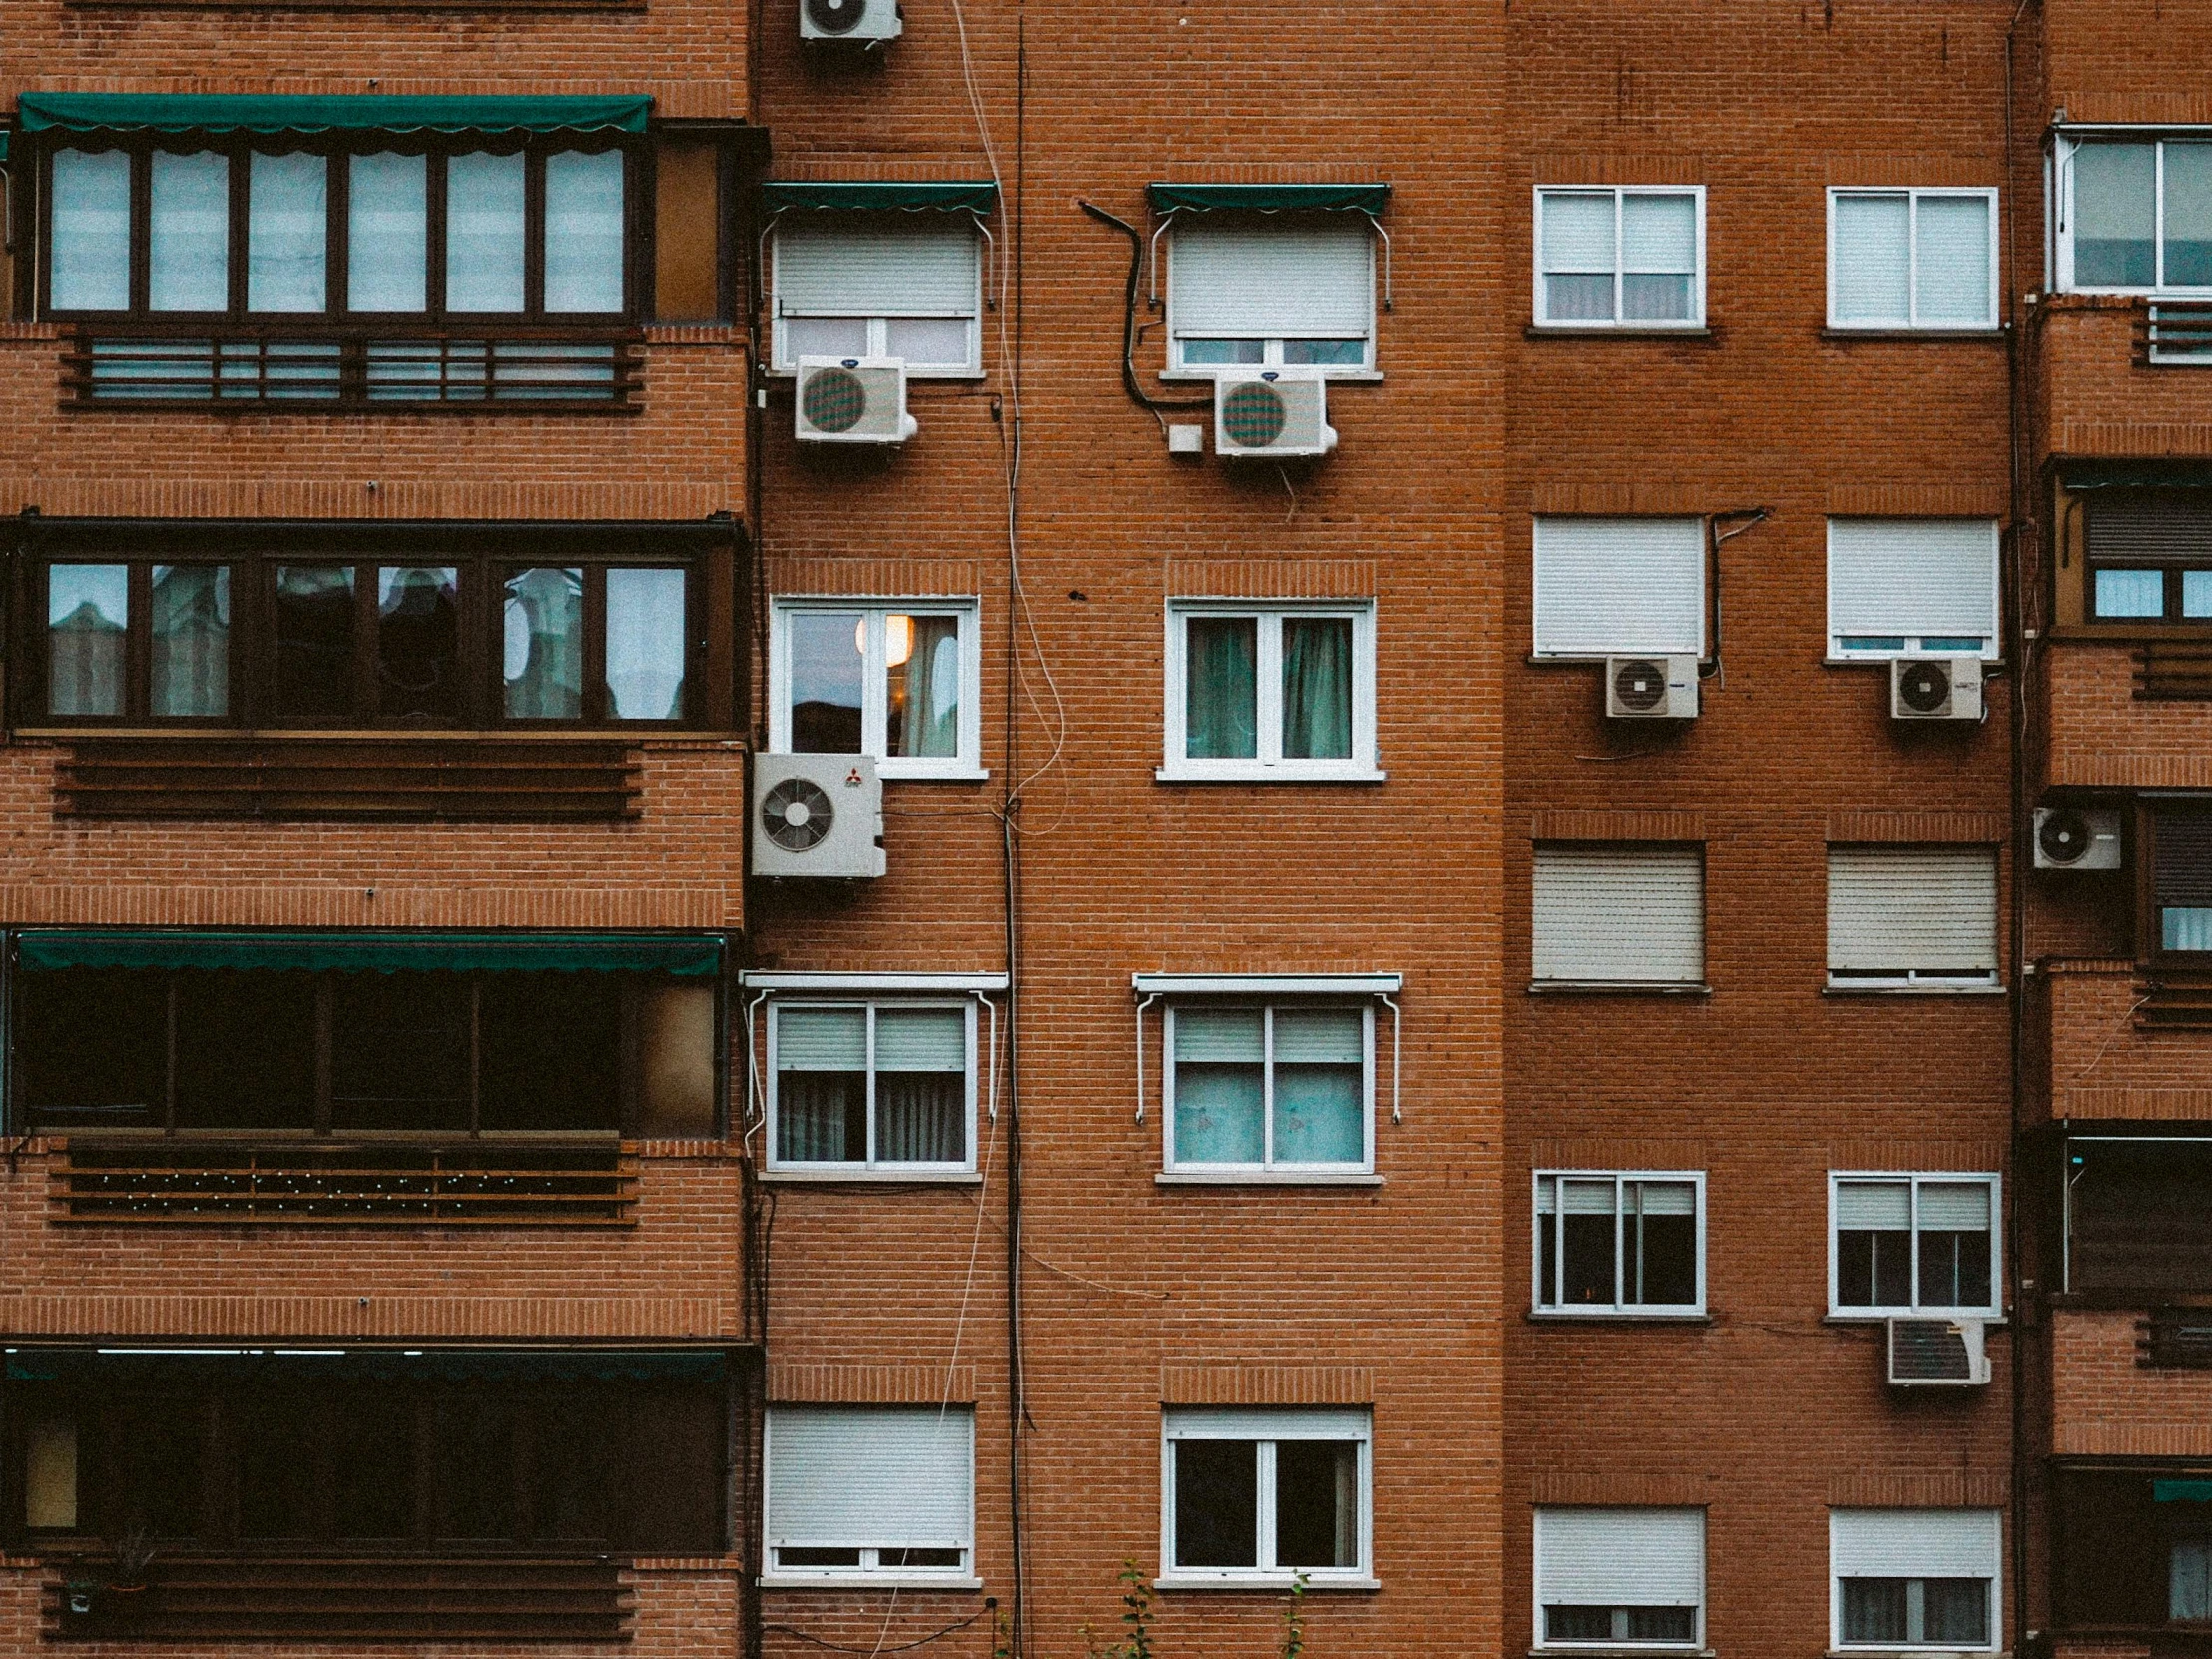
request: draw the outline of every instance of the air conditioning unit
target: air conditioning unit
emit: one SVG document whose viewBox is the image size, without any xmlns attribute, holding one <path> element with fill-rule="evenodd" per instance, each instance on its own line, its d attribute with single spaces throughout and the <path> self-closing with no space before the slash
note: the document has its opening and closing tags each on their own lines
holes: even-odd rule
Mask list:
<svg viewBox="0 0 2212 1659">
<path fill-rule="evenodd" d="M 1326 421 L 1326 382 L 1318 372 L 1254 370 L 1222 373 L 1215 381 L 1215 449 L 1223 456 L 1272 459 L 1322 456 L 1335 449 L 1339 435 Z"/>
<path fill-rule="evenodd" d="M 2034 816 L 2034 867 L 2049 870 L 2117 870 L 2123 866 L 2121 814 L 2116 810 L 2061 808 L 2036 808 Z"/>
<path fill-rule="evenodd" d="M 800 0 L 800 35 L 802 39 L 872 45 L 899 38 L 904 24 L 899 0 Z"/>
<path fill-rule="evenodd" d="M 1970 1319 L 1892 1319 L 1886 1323 L 1886 1378 L 1890 1385 L 1902 1387 L 1987 1385 L 1992 1372 L 1985 1352 L 1983 1320 Z"/>
<path fill-rule="evenodd" d="M 848 755 L 757 755 L 753 791 L 753 874 L 773 878 L 875 878 L 885 874 L 881 789 L 873 758 Z"/>
<path fill-rule="evenodd" d="M 903 358 L 830 358 L 801 357 L 797 367 L 796 434 L 802 442 L 880 445 L 902 443 L 917 433 L 918 423 L 906 412 L 906 376 Z"/>
<path fill-rule="evenodd" d="M 1667 656 L 1663 657 L 1615 657 L 1605 660 L 1607 717 L 1615 719 L 1695 719 L 1699 713 L 1699 660 L 1693 656 Z"/>
<path fill-rule="evenodd" d="M 1979 721 L 1984 718 L 1981 660 L 1971 657 L 1897 659 L 1891 662 L 1891 715 L 1894 720 Z"/>
</svg>

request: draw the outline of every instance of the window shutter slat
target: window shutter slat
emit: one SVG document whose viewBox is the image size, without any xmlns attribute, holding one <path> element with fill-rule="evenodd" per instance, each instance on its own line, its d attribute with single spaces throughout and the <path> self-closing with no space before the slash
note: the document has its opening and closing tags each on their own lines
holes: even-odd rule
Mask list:
<svg viewBox="0 0 2212 1659">
<path fill-rule="evenodd" d="M 1917 1204 L 1918 1226 L 1925 1230 L 1955 1231 L 1986 1231 L 1990 1225 L 1990 1191 L 1985 1183 L 1942 1183 L 1923 1182 L 1919 1188 Z"/>
<path fill-rule="evenodd" d="M 1624 847 L 1593 845 L 1548 845 L 1536 847 L 1533 883 L 1533 977 L 1538 980 L 1605 983 L 1697 983 L 1704 975 L 1704 905 L 1702 848 L 1698 846 Z"/>
<path fill-rule="evenodd" d="M 1837 195 L 1834 207 L 1833 262 L 1834 316 L 1837 322 L 1906 324 L 1910 319 L 1910 199 L 1902 192 Z"/>
<path fill-rule="evenodd" d="M 1664 1215 L 1691 1216 L 1695 1214 L 1695 1189 L 1692 1184 L 1680 1182 L 1647 1182 L 1639 1184 L 1638 1208 L 1644 1216 Z"/>
<path fill-rule="evenodd" d="M 1907 848 L 1831 847 L 1829 857 L 1829 965 L 1832 970 L 1883 973 L 1989 973 L 1996 969 L 1997 882 L 1994 851 L 1983 848 Z"/>
<path fill-rule="evenodd" d="M 857 223 L 821 225 L 786 221 L 778 226 L 775 242 L 776 304 L 782 316 L 972 317 L 978 313 L 980 288 L 980 241 L 975 229 L 964 223 L 916 226 Z"/>
<path fill-rule="evenodd" d="M 941 1008 L 910 1009 L 878 1008 L 876 1016 L 876 1065 L 878 1072 L 965 1072 L 967 1063 L 966 1018 L 962 1010 Z"/>
<path fill-rule="evenodd" d="M 1165 1414 L 1164 1427 L 1167 1439 L 1327 1440 L 1367 1440 L 1370 1430 L 1370 1412 L 1364 1408 L 1314 1409 L 1173 1409 Z"/>
<path fill-rule="evenodd" d="M 1611 1180 L 1570 1180 L 1564 1183 L 1565 1214 L 1574 1215 L 1613 1215 L 1616 1208 L 1616 1188 Z"/>
<path fill-rule="evenodd" d="M 1358 1010 L 1280 1009 L 1275 1013 L 1274 1054 L 1277 1063 L 1358 1064 L 1364 1060 L 1364 1017 Z"/>
<path fill-rule="evenodd" d="M 1534 527 L 1534 648 L 1536 655 L 1596 657 L 1615 654 L 1701 654 L 1704 648 L 1705 554 L 1701 519 L 1538 517 Z"/>
<path fill-rule="evenodd" d="M 860 1071 L 865 1069 L 865 1011 L 857 1008 L 786 1008 L 777 1013 L 777 1062 L 779 1070 L 805 1071 Z"/>
<path fill-rule="evenodd" d="M 2127 496 L 2095 491 L 2085 514 L 2088 556 L 2099 563 L 2155 563 L 2212 558 L 2212 500 L 2199 500 L 2193 495 Z"/>
<path fill-rule="evenodd" d="M 778 1405 L 770 1410 L 767 1427 L 768 1484 L 766 1528 L 770 1545 L 954 1548 L 971 1545 L 972 1408 Z"/>
<path fill-rule="evenodd" d="M 1263 1015 L 1260 1009 L 1176 1008 L 1174 1055 L 1179 1062 L 1258 1064 L 1263 1060 Z"/>
<path fill-rule="evenodd" d="M 2212 813 L 2160 812 L 2154 822 L 2154 889 L 2159 906 L 2212 906 Z"/>
<path fill-rule="evenodd" d="M 1918 321 L 1923 325 L 1982 326 L 1991 321 L 1990 236 L 1990 200 L 1982 196 L 1922 195 L 1916 206 L 1916 265 Z"/>
<path fill-rule="evenodd" d="M 1831 636 L 1962 636 L 1993 639 L 1997 631 L 1997 541 L 1994 524 L 1985 520 L 1911 520 L 1831 519 L 1830 528 L 1829 600 Z"/>
<path fill-rule="evenodd" d="M 1996 1578 L 2001 1546 L 2001 1523 L 1998 1511 L 1926 1509 L 1905 1510 L 1837 1509 L 1831 1511 L 1831 1568 L 1837 1577 L 1934 1578 Z"/>
<path fill-rule="evenodd" d="M 1853 1181 L 1837 1183 L 1835 1204 L 1836 1226 L 1842 1230 L 1903 1231 L 1911 1226 L 1911 1206 L 1910 1183 L 1903 1181 Z"/>
<path fill-rule="evenodd" d="M 1536 1511 L 1536 1570 L 1539 1601 L 1545 1605 L 1626 1606 L 1699 1606 L 1703 1599 L 1705 1514 L 1701 1509 L 1607 1509 L 1547 1508 Z"/>
<path fill-rule="evenodd" d="M 1169 238 L 1169 304 L 1177 337 L 1280 338 L 1284 337 L 1365 338 L 1372 329 L 1374 259 L 1373 232 L 1364 217 L 1346 215 L 1325 222 L 1260 225 L 1179 222 Z"/>
</svg>

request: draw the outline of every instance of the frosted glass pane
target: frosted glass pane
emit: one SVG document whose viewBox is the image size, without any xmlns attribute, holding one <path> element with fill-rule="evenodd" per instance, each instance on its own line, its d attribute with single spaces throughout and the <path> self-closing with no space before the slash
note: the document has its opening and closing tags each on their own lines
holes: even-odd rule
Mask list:
<svg viewBox="0 0 2212 1659">
<path fill-rule="evenodd" d="M 1838 322 L 1879 322 L 1903 324 L 1910 320 L 1910 201 L 1903 193 L 1878 196 L 1839 196 L 1835 201 L 1834 317 Z"/>
<path fill-rule="evenodd" d="M 1548 193 L 1543 198 L 1543 267 L 1546 272 L 1612 272 L 1615 266 L 1615 198 L 1611 192 L 1599 194 L 1570 194 Z"/>
<path fill-rule="evenodd" d="M 918 366 L 943 367 L 971 366 L 969 347 L 970 325 L 964 318 L 890 318 L 886 323 L 886 353 Z"/>
<path fill-rule="evenodd" d="M 624 156 L 618 151 L 592 153 L 560 152 L 546 158 L 545 310 L 552 313 L 617 313 L 623 309 Z"/>
<path fill-rule="evenodd" d="M 1631 195 L 1622 198 L 1621 231 L 1624 272 L 1692 273 L 1696 270 L 1696 214 L 1694 197 L 1686 195 Z"/>
<path fill-rule="evenodd" d="M 2163 286 L 2212 287 L 2212 144 L 2168 142 L 2165 147 Z"/>
<path fill-rule="evenodd" d="M 2157 569 L 2107 569 L 2094 572 L 2094 612 L 2098 619 L 2159 618 L 2164 612 L 2164 572 Z"/>
<path fill-rule="evenodd" d="M 860 357 L 868 354 L 868 321 L 864 318 L 791 317 L 783 320 L 786 355 L 793 362 L 802 357 Z"/>
<path fill-rule="evenodd" d="M 149 244 L 149 303 L 152 311 L 217 312 L 229 308 L 229 158 L 212 152 L 178 156 L 157 151 L 151 158 L 151 198 Z"/>
<path fill-rule="evenodd" d="M 350 158 L 348 226 L 348 309 L 357 312 L 420 313 L 426 304 L 427 215 L 427 158 L 417 155 L 377 154 Z"/>
<path fill-rule="evenodd" d="M 319 313 L 326 306 L 327 158 L 306 153 L 278 156 L 256 154 L 251 159 L 249 183 L 249 220 L 248 308 L 253 312 Z"/>
<path fill-rule="evenodd" d="M 606 573 L 606 673 L 614 718 L 656 720 L 682 718 L 686 650 L 685 573 L 682 569 L 612 569 Z"/>
<path fill-rule="evenodd" d="M 1918 320 L 1924 325 L 1984 326 L 1992 322 L 1990 203 L 1986 197 L 1923 196 L 1917 205 L 1917 257 L 1916 270 Z"/>
<path fill-rule="evenodd" d="M 52 160 L 51 255 L 48 301 L 53 309 L 65 311 L 124 310 L 130 305 L 130 158 L 122 152 L 92 153 L 62 149 Z"/>
<path fill-rule="evenodd" d="M 2097 143 L 2082 146 L 2071 158 L 2075 284 L 2082 286 L 2151 286 L 2155 280 L 2155 146 L 2150 144 Z"/>
<path fill-rule="evenodd" d="M 469 153 L 447 159 L 446 261 L 446 310 L 463 313 L 519 313 L 524 305 L 524 158 L 520 155 Z"/>
</svg>

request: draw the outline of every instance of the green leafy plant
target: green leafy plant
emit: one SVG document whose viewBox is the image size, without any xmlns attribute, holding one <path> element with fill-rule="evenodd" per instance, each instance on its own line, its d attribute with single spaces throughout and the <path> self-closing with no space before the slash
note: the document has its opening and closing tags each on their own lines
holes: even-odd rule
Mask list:
<svg viewBox="0 0 2212 1659">
<path fill-rule="evenodd" d="M 1117 1579 L 1123 1587 L 1120 1638 L 1101 1646 L 1088 1626 L 1079 1627 L 1087 1659 L 1159 1659 L 1153 1642 L 1154 1592 L 1151 1583 L 1133 1561 L 1125 1561 Z M 1302 1659 L 1307 1650 L 1303 1619 L 1303 1599 L 1309 1585 L 1306 1573 L 1295 1574 L 1283 1612 L 1283 1637 L 1279 1659 Z M 994 1648 L 993 1659 L 1011 1659 L 1010 1642 Z"/>
<path fill-rule="evenodd" d="M 1305 1651 L 1302 1605 L 1308 1582 L 1307 1575 L 1300 1571 L 1294 1577 L 1290 1593 L 1283 1612 L 1284 1632 L 1281 1659 L 1300 1659 Z"/>
</svg>

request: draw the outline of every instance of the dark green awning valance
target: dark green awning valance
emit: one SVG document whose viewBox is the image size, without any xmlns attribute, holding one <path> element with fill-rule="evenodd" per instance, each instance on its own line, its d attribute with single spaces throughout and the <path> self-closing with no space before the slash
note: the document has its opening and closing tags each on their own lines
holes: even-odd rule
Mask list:
<svg viewBox="0 0 2212 1659">
<path fill-rule="evenodd" d="M 856 181 L 852 182 L 765 182 L 761 187 L 764 208 L 771 212 L 787 209 L 833 211 L 924 211 L 969 212 L 981 215 L 995 213 L 998 203 L 998 187 L 990 181 L 958 182 Z"/>
<path fill-rule="evenodd" d="M 17 935 L 17 963 L 25 972 L 73 969 L 210 970 L 397 973 L 436 971 L 660 972 L 683 977 L 713 976 L 720 968 L 721 942 L 713 938 L 600 933 L 276 933 L 34 929 Z"/>
<path fill-rule="evenodd" d="M 286 1349 L 173 1349 L 154 1351 L 20 1348 L 5 1356 L 7 1381 L 144 1385 L 179 1384 L 196 1380 L 264 1383 L 557 1383 L 561 1382 L 720 1383 L 731 1370 L 726 1352 L 702 1350 L 458 1350 L 320 1349 L 301 1343 Z"/>
<path fill-rule="evenodd" d="M 1343 184 L 1175 184 L 1154 182 L 1147 187 L 1150 205 L 1155 214 L 1182 211 L 1244 211 L 1270 213 L 1293 211 L 1346 211 L 1378 216 L 1386 208 L 1392 190 L 1388 183 Z"/>
<path fill-rule="evenodd" d="M 643 133 L 653 101 L 649 95 L 583 96 L 468 96 L 142 94 L 25 92 L 20 96 L 18 122 L 24 132 L 58 128 L 74 132 L 149 131 L 168 133 L 318 133 L 341 131 L 484 133 L 573 131 Z"/>
<path fill-rule="evenodd" d="M 2153 1499 L 2158 1502 L 2212 1502 L 2212 1479 L 2200 1478 L 2166 1478 L 2153 1481 Z"/>
<path fill-rule="evenodd" d="M 2107 488 L 2144 489 L 2181 488 L 2212 488 L 2212 463 L 2187 460 L 2143 460 L 2129 459 L 2062 462 L 2059 469 L 2065 489 L 2076 490 Z"/>
</svg>

